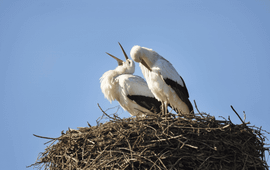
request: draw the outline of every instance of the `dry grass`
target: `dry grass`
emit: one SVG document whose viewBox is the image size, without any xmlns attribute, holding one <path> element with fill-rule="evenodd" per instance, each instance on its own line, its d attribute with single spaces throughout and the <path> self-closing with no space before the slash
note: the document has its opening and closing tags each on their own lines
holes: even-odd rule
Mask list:
<svg viewBox="0 0 270 170">
<path fill-rule="evenodd" d="M 39 156 L 37 161 L 30 166 L 40 169 L 47 169 L 54 170 L 65 169 L 69 170 L 88 169 L 148 169 L 156 170 L 171 169 L 195 170 L 199 169 L 216 170 L 220 169 L 225 170 L 229 169 L 242 170 L 263 170 L 268 169 L 264 154 L 270 149 L 265 147 L 265 137 L 262 133 L 268 133 L 261 129 L 244 123 L 240 125 L 235 125 L 229 120 L 216 120 L 214 117 L 204 113 L 199 113 L 189 117 L 177 117 L 173 114 L 163 117 L 159 115 L 142 118 L 132 118 L 120 119 L 117 115 L 109 116 L 102 109 L 103 115 L 110 119 L 107 123 L 100 123 L 96 126 L 91 126 L 75 130 L 70 129 L 57 138 L 49 138 L 50 145 Z M 42 138 L 46 137 L 37 136 Z"/>
</svg>

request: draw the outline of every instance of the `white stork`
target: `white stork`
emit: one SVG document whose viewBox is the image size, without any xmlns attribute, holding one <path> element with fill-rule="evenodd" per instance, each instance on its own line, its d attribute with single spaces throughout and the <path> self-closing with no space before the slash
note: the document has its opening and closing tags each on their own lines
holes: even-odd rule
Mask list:
<svg viewBox="0 0 270 170">
<path fill-rule="evenodd" d="M 119 44 L 125 56 L 126 61 L 122 61 L 122 60 L 108 53 L 106 53 L 118 61 L 118 66 L 116 69 L 105 72 L 100 79 L 101 86 L 100 86 L 103 93 L 105 97 L 111 102 L 114 100 L 118 101 L 123 109 L 128 111 L 131 115 L 136 116 L 144 116 L 148 114 L 159 113 L 161 110 L 161 102 L 158 101 L 150 91 L 146 82 L 144 79 L 138 76 L 132 75 L 135 70 L 135 63 L 130 59 L 128 57 L 120 43 Z"/>
<path fill-rule="evenodd" d="M 141 47 L 136 45 L 131 49 L 130 53 L 131 57 L 135 62 L 139 62 L 140 67 L 150 89 L 158 101 L 162 101 L 163 113 L 166 113 L 168 105 L 174 109 L 178 114 L 189 114 L 193 111 L 193 107 L 189 99 L 189 94 L 183 79 L 177 72 L 170 62 L 151 49 L 145 47 Z"/>
</svg>

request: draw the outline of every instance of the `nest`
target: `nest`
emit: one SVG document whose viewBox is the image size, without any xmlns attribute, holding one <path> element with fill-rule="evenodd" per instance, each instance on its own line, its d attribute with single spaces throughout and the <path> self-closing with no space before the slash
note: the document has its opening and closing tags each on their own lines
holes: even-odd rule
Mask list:
<svg viewBox="0 0 270 170">
<path fill-rule="evenodd" d="M 214 117 L 204 113 L 200 113 L 187 117 L 178 117 L 173 114 L 169 114 L 165 117 L 160 115 L 143 117 L 121 119 L 116 115 L 110 116 L 103 112 L 110 120 L 104 123 L 100 123 L 96 126 L 92 126 L 76 129 L 78 130 L 70 129 L 57 138 L 50 138 L 34 135 L 38 137 L 50 139 L 50 144 L 43 153 L 40 153 L 36 162 L 30 166 L 40 169 L 48 169 L 53 170 L 66 169 L 70 170 L 107 169 L 145 169 L 157 170 L 170 169 L 197 170 L 201 169 L 214 170 L 220 169 L 225 170 L 229 169 L 242 170 L 264 170 L 269 168 L 265 160 L 265 151 L 269 152 L 269 148 L 265 147 L 265 137 L 262 132 L 267 132 L 260 128 L 249 126 L 245 123 L 238 125 L 233 124 L 231 121 L 224 118 L 217 120 Z"/>
</svg>

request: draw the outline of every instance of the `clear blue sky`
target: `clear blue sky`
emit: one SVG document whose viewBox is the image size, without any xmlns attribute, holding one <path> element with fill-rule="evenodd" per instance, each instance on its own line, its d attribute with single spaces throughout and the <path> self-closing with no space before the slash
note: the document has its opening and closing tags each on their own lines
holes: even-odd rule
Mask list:
<svg viewBox="0 0 270 170">
<path fill-rule="evenodd" d="M 92 125 L 96 125 L 96 119 L 103 115 L 97 106 L 98 102 L 104 110 L 118 105 L 117 101 L 111 104 L 104 97 L 100 89 L 99 79 L 105 71 L 116 68 L 117 63 L 104 52 L 108 52 L 120 58 L 125 59 L 117 42 L 120 42 L 128 53 L 135 44 L 153 49 L 171 62 L 185 81 L 189 91 L 191 101 L 196 100 L 199 110 L 217 116 L 230 117 L 234 124 L 241 123 L 230 107 L 231 104 L 243 118 L 243 110 L 251 124 L 270 131 L 270 99 L 270 7 L 270 0 L 231 0 L 221 1 L 197 0 L 145 1 L 141 0 L 133 1 L 120 0 L 110 1 L 96 1 L 82 0 L 78 1 L 64 0 L 0 0 L 0 80 L 1 146 L 0 158 L 3 169 L 23 169 L 35 161 L 39 153 L 45 150 L 47 140 L 36 138 L 32 134 L 51 137 L 57 137 L 61 135 L 61 131 L 67 129 L 87 126 L 87 121 Z M 129 113 L 119 109 L 120 117 L 130 117 Z M 137 64 L 135 74 L 143 76 Z M 114 113 L 116 108 L 107 112 Z"/>
</svg>

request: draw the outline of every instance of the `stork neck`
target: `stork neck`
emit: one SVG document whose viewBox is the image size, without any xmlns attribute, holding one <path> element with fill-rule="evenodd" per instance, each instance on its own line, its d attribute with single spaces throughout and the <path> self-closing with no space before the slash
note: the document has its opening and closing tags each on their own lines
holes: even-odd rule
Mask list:
<svg viewBox="0 0 270 170">
<path fill-rule="evenodd" d="M 115 78 L 120 75 L 121 75 L 121 72 L 117 70 L 110 70 L 110 73 L 107 77 L 107 78 L 110 83 L 114 83 Z"/>
<path fill-rule="evenodd" d="M 150 49 L 144 49 L 143 54 L 144 52 L 143 57 L 143 59 L 146 64 L 150 67 L 152 67 L 156 61 L 159 57 L 159 55 L 154 51 Z"/>
<path fill-rule="evenodd" d="M 117 71 L 113 70 L 108 70 L 110 71 L 105 72 L 103 76 L 101 78 L 101 88 L 104 95 L 110 102 L 116 99 L 117 101 L 118 97 L 117 93 L 115 93 L 115 91 L 116 87 L 117 89 L 115 79 L 119 74 Z"/>
</svg>

